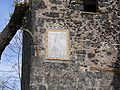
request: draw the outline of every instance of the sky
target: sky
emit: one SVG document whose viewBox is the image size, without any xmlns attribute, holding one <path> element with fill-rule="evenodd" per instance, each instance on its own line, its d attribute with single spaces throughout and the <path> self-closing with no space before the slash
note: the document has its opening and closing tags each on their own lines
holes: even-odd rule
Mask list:
<svg viewBox="0 0 120 90">
<path fill-rule="evenodd" d="M 13 0 L 0 0 L 0 32 L 4 29 L 8 22 L 10 18 L 10 14 L 12 13 L 14 8 L 14 4 Z M 8 46 L 3 53 L 1 59 L 2 60 L 5 58 L 3 56 L 7 53 L 11 51 L 8 49 Z M 4 63 L 4 62 L 3 61 L 3 63 Z"/>
<path fill-rule="evenodd" d="M 7 23 L 9 19 L 10 15 L 12 12 L 14 7 L 14 3 L 13 0 L 0 0 L 0 30 L 1 32 Z"/>
<path fill-rule="evenodd" d="M 15 70 L 18 68 L 16 64 L 19 62 L 17 62 L 18 56 L 18 55 L 11 50 L 11 45 L 8 45 L 4 52 L 3 51 L 2 57 L 0 61 L 0 84 L 2 80 L 6 80 L 6 77 L 10 76 L 8 77 L 14 76 L 14 78 L 9 78 L 9 81 L 7 78 L 9 85 L 14 83 L 12 82 L 16 80 L 16 82 L 18 82 L 16 86 L 17 86 L 15 90 L 20 90 L 20 86 L 18 81 L 17 81 L 18 79 L 16 78 L 18 74 L 19 73 Z M 7 24 L 10 18 L 10 14 L 12 14 L 14 7 L 14 0 L 0 0 L 0 32 L 2 31 Z M 18 47 L 16 46 L 15 45 L 16 41 L 17 43 L 16 39 L 13 38 L 11 42 L 9 42 L 15 46 L 14 48 Z M 18 34 L 16 36 L 20 37 L 22 36 Z M 9 73 L 6 71 L 14 71 L 10 73 Z M 11 90 L 7 88 L 6 88 L 5 90 Z M 4 73 L 2 72 L 3 70 L 4 72 Z M 1 87 L 0 90 L 2 90 Z"/>
</svg>

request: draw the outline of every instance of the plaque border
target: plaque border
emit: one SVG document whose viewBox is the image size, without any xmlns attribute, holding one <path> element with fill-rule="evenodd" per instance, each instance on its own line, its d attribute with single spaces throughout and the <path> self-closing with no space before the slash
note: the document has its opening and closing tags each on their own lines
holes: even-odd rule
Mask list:
<svg viewBox="0 0 120 90">
<path fill-rule="evenodd" d="M 46 37 L 45 48 L 46 46 L 45 51 L 45 59 L 50 60 L 58 60 L 56 59 L 61 60 L 69 60 L 69 31 L 67 30 L 47 30 L 46 33 Z M 66 57 L 48 57 L 48 32 L 65 32 L 66 34 L 66 39 L 67 37 L 66 42 Z"/>
</svg>

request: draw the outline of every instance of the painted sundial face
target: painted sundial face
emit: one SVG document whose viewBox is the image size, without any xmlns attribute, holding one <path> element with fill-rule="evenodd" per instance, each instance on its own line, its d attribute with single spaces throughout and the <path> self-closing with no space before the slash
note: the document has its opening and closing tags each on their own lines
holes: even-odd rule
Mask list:
<svg viewBox="0 0 120 90">
<path fill-rule="evenodd" d="M 47 49 L 46 54 L 47 52 L 47 58 L 50 59 L 68 59 L 68 35 L 67 37 L 68 33 L 64 30 L 64 31 L 55 30 L 53 31 L 51 30 L 47 32 Z"/>
</svg>

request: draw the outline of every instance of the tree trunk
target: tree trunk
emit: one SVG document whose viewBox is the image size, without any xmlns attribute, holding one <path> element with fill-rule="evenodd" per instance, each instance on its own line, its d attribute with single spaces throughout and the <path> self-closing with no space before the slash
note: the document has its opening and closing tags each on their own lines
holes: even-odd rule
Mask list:
<svg viewBox="0 0 120 90">
<path fill-rule="evenodd" d="M 2 52 L 3 52 L 5 48 L 9 43 L 12 39 L 16 33 L 22 26 L 24 19 L 26 11 L 28 11 L 29 7 L 28 3 L 19 3 L 21 4 L 17 4 L 15 7 L 14 13 L 13 14 L 9 22 L 2 32 L 0 34 L 0 57 L 1 59 Z"/>
</svg>

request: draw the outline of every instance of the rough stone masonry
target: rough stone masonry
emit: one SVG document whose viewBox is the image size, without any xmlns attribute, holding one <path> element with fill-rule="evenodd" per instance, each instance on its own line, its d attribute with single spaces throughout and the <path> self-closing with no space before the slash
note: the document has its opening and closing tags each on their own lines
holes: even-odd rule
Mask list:
<svg viewBox="0 0 120 90">
<path fill-rule="evenodd" d="M 23 44 L 23 52 L 22 83 L 22 90 L 120 90 L 120 0 L 98 0 L 98 11 L 94 12 L 88 12 L 84 11 L 82 6 L 77 4 L 72 5 L 69 0 L 33 0 L 31 6 L 31 13 L 27 15 L 29 19 L 26 25 L 31 32 L 33 33 L 34 37 L 32 37 L 28 33 L 24 32 L 23 39 L 24 37 Z M 67 61 L 63 60 L 45 60 L 46 38 L 46 30 L 69 30 L 69 54 L 70 60 Z"/>
</svg>

